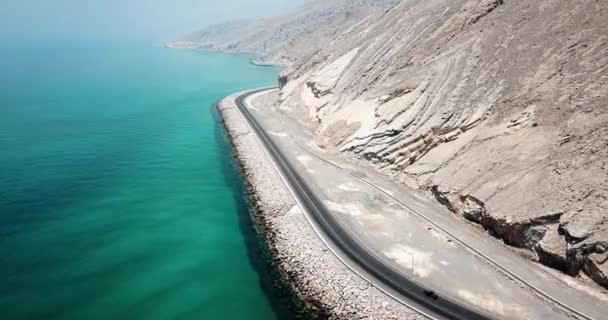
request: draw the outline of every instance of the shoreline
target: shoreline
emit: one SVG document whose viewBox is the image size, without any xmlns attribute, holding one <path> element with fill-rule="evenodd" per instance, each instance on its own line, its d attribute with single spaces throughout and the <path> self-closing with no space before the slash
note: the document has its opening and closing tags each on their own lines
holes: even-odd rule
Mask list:
<svg viewBox="0 0 608 320">
<path fill-rule="evenodd" d="M 272 259 L 285 283 L 302 303 L 306 312 L 312 319 L 351 319 L 355 318 L 378 319 L 426 319 L 416 312 L 386 295 L 355 274 L 327 249 L 295 202 L 272 163 L 267 157 L 262 148 L 235 104 L 235 98 L 246 92 L 241 92 L 225 98 L 217 105 L 219 116 L 231 145 L 235 161 L 243 177 L 249 199 L 253 210 L 254 220 L 268 245 Z"/>
<path fill-rule="evenodd" d="M 317 307 L 314 303 L 304 300 L 289 279 L 289 273 L 286 273 L 284 269 L 280 268 L 277 259 L 278 254 L 275 243 L 273 230 L 269 221 L 264 213 L 271 210 L 281 210 L 268 208 L 268 205 L 264 205 L 264 197 L 252 182 L 253 177 L 261 173 L 255 173 L 251 164 L 251 159 L 247 159 L 243 146 L 237 142 L 238 137 L 246 133 L 235 130 L 235 122 L 239 119 L 233 119 L 234 115 L 226 115 L 231 111 L 237 111 L 234 105 L 234 99 L 242 93 L 237 93 L 224 98 L 217 104 L 216 109 L 221 124 L 230 144 L 233 158 L 239 172 L 243 179 L 244 186 L 252 214 L 252 220 L 255 224 L 254 228 L 258 230 L 263 241 L 265 241 L 272 259 L 272 262 L 278 270 L 280 276 L 280 280 L 292 293 L 294 299 L 298 299 L 303 305 L 303 310 L 304 315 L 296 315 L 296 319 L 329 319 L 328 315 Z"/>
<path fill-rule="evenodd" d="M 220 159 L 224 164 L 222 169 L 228 171 L 224 175 L 237 176 L 237 181 L 226 179 L 233 189 L 233 194 L 235 198 L 235 202 L 239 203 L 239 226 L 246 239 L 252 239 L 247 241 L 247 255 L 251 264 L 258 274 L 263 291 L 268 299 L 277 319 L 294 320 L 312 320 L 290 286 L 283 279 L 282 275 L 273 263 L 273 257 L 264 233 L 260 228 L 260 224 L 253 213 L 255 209 L 249 197 L 249 185 L 243 175 L 243 171 L 232 150 L 233 145 L 227 134 L 223 121 L 216 109 L 212 107 L 209 111 L 218 125 L 216 129 L 216 138 L 219 143 L 229 146 L 231 152 L 221 154 Z"/>
<path fill-rule="evenodd" d="M 248 62 L 252 65 L 262 67 L 278 67 L 285 68 L 289 66 L 289 64 L 275 61 L 265 61 L 258 59 L 261 57 L 260 53 L 256 52 L 240 51 L 223 49 L 219 48 L 203 48 L 190 45 L 181 45 L 168 42 L 169 43 L 163 43 L 162 47 L 169 49 L 180 50 L 189 50 L 203 52 L 221 53 L 228 54 L 243 54 L 254 55 L 258 58 L 254 59 L 249 59 Z"/>
</svg>

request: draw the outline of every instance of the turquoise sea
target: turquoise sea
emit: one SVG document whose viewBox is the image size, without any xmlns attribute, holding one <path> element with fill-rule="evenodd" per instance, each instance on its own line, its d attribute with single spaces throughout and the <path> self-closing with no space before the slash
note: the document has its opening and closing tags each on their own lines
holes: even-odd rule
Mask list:
<svg viewBox="0 0 608 320">
<path fill-rule="evenodd" d="M 0 319 L 290 319 L 296 312 L 284 289 L 274 287 L 276 278 L 267 261 L 263 244 L 257 236 L 249 216 L 242 183 L 214 108 L 218 100 L 235 91 L 274 84 L 279 69 L 249 65 L 247 56 L 164 49 L 156 46 L 110 45 L 0 48 Z"/>
</svg>

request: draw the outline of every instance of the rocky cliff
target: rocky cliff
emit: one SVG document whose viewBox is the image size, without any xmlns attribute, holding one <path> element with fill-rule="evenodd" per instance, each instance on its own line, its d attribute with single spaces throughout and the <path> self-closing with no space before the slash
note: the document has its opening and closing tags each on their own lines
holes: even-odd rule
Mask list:
<svg viewBox="0 0 608 320">
<path fill-rule="evenodd" d="M 455 213 L 480 226 L 509 245 L 526 249 L 540 262 L 574 276 L 585 274 L 608 289 L 608 79 L 608 2 L 600 0 L 503 0 L 402 0 L 393 5 L 382 1 L 382 10 L 361 10 L 356 22 L 322 24 L 323 18 L 315 17 L 328 40 L 316 42 L 301 32 L 293 42 L 278 43 L 270 50 L 244 46 L 272 58 L 285 54 L 292 63 L 280 76 L 282 110 L 314 131 L 317 145 L 376 169 L 391 178 L 424 190 Z"/>
</svg>

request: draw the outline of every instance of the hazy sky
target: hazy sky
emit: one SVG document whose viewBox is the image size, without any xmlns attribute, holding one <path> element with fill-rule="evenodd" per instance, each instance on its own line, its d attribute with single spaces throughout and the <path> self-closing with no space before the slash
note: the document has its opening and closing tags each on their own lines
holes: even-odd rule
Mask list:
<svg viewBox="0 0 608 320">
<path fill-rule="evenodd" d="M 307 0 L 0 0 L 0 38 L 15 40 L 21 39 L 25 40 L 46 39 L 56 40 L 85 39 L 130 39 L 137 38 L 147 41 L 162 41 L 190 31 L 194 31 L 208 24 L 231 19 L 250 17 L 260 17 L 284 12 L 306 1 Z"/>
</svg>

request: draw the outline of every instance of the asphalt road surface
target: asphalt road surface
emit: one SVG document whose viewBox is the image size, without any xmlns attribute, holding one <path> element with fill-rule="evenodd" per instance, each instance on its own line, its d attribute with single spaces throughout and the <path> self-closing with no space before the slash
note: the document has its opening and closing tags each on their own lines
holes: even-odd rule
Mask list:
<svg viewBox="0 0 608 320">
<path fill-rule="evenodd" d="M 243 115 L 249 123 L 262 142 L 286 181 L 288 182 L 303 210 L 313 218 L 316 223 L 337 248 L 360 268 L 373 277 L 373 281 L 378 281 L 380 286 L 387 286 L 400 295 L 399 299 L 405 303 L 412 302 L 419 308 L 424 308 L 424 312 L 438 319 L 456 319 L 460 320 L 493 319 L 493 317 L 483 312 L 464 305 L 446 297 L 433 295 L 430 288 L 399 272 L 367 250 L 338 223 L 325 205 L 317 196 L 315 191 L 290 163 L 245 105 L 246 98 L 265 89 L 239 96 L 236 100 L 237 105 Z"/>
</svg>

